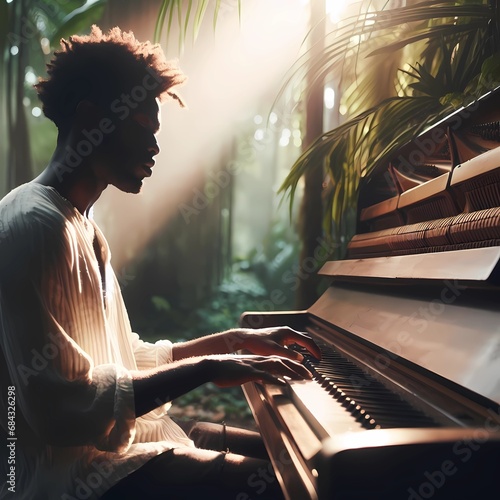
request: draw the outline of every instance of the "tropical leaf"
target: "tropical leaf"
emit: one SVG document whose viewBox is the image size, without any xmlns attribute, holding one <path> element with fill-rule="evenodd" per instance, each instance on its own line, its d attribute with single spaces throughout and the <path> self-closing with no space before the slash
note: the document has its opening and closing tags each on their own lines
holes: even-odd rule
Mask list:
<svg viewBox="0 0 500 500">
<path fill-rule="evenodd" d="M 369 176 L 399 148 L 429 126 L 446 116 L 457 106 L 485 91 L 500 77 L 500 62 L 494 55 L 499 51 L 498 1 L 479 0 L 407 1 L 403 7 L 374 9 L 375 1 L 361 1 L 358 13 L 347 18 L 321 41 L 321 51 L 311 44 L 321 23 L 311 28 L 304 42 L 308 47 L 286 74 L 273 106 L 277 105 L 288 90 L 299 82 L 308 80 L 303 97 L 307 100 L 309 91 L 334 75 L 342 90 L 342 101 L 345 108 L 345 122 L 318 137 L 293 165 L 280 190 L 284 194 L 288 194 L 292 205 L 301 178 L 311 169 L 321 169 L 325 173 L 324 220 L 328 233 L 341 231 L 347 212 L 355 207 L 361 179 Z M 209 0 L 199 0 L 194 10 L 190 0 L 187 4 L 182 30 L 179 22 L 181 37 L 186 38 L 188 24 L 192 22 L 194 37 L 198 34 L 209 4 Z M 158 18 L 155 40 L 160 38 L 167 14 L 177 8 L 180 16 L 180 4 L 174 0 L 163 0 Z M 215 30 L 220 8 L 220 0 L 214 0 L 213 23 Z M 167 25 L 167 37 L 172 27 L 170 20 Z M 239 13 L 242 3 L 238 0 Z M 378 64 L 386 70 L 381 72 Z"/>
<path fill-rule="evenodd" d="M 493 13 L 492 9 L 483 2 L 461 5 L 457 5 L 452 1 L 445 2 L 425 2 L 387 11 L 364 12 L 356 16 L 348 17 L 340 28 L 327 35 L 325 47 L 319 56 L 314 57 L 315 51 L 312 47 L 301 56 L 288 71 L 276 100 L 277 102 L 289 86 L 299 79 L 304 78 L 306 73 L 314 80 L 321 80 L 329 73 L 337 71 L 345 66 L 349 51 L 353 49 L 353 36 L 359 39 L 356 55 L 358 60 L 389 51 L 393 56 L 396 50 L 423 40 L 441 40 L 444 35 L 456 38 L 465 33 L 473 36 L 479 29 L 486 30 Z M 431 21 L 442 23 L 436 26 L 423 26 L 422 23 Z M 382 45 L 378 49 L 372 50 L 372 44 Z M 388 38 L 398 41 L 387 43 Z M 462 19 L 459 24 L 455 18 Z"/>
<path fill-rule="evenodd" d="M 220 7 L 221 0 L 216 0 L 215 5 L 213 19 L 213 27 L 214 31 L 215 31 L 217 23 Z"/>
<path fill-rule="evenodd" d="M 478 97 L 485 93 L 493 87 L 500 85 L 500 54 L 496 53 L 486 59 L 482 65 L 480 74 L 478 75 L 477 84 L 474 95 Z M 473 89 L 472 88 L 468 90 L 472 93 Z M 491 82 L 495 82 L 492 86 Z"/>
<path fill-rule="evenodd" d="M 478 82 L 488 82 L 491 87 L 500 75 L 500 61 L 489 59 L 498 47 L 491 24 L 496 11 L 484 2 L 444 2 L 422 2 L 386 11 L 364 12 L 347 20 L 317 58 L 311 48 L 290 69 L 276 102 L 288 87 L 306 74 L 314 81 L 323 81 L 336 70 L 350 72 L 339 77 L 345 85 L 343 102 L 349 104 L 346 114 L 346 121 L 334 129 L 323 134 L 302 154 L 292 167 L 280 190 L 292 203 L 301 178 L 310 169 L 323 169 L 326 177 L 324 199 L 324 225 L 327 235 L 345 235 L 345 222 L 347 214 L 355 210 L 362 177 L 369 178 L 379 168 L 385 168 L 392 155 L 428 127 L 447 116 L 458 106 L 477 96 L 477 89 L 487 90 L 487 83 L 480 86 Z M 374 68 L 378 57 L 399 61 L 399 80 L 402 88 L 398 91 L 392 82 L 392 96 L 373 102 L 371 95 L 381 80 Z M 484 76 L 489 69 L 491 74 L 487 81 Z M 419 49 L 412 52 L 413 45 Z"/>
<path fill-rule="evenodd" d="M 160 42 L 165 26 L 165 20 L 168 14 L 168 21 L 166 27 L 166 35 L 168 40 L 172 33 L 172 20 L 174 16 L 174 11 L 177 10 L 179 37 L 179 48 L 182 49 L 186 39 L 190 23 L 192 24 L 193 40 L 194 42 L 197 38 L 203 22 L 206 18 L 206 13 L 210 4 L 214 5 L 213 6 L 212 24 L 215 31 L 219 17 L 221 4 L 221 0 L 197 0 L 195 9 L 192 0 L 183 1 L 179 0 L 163 0 L 159 10 L 155 27 L 154 40 L 157 44 Z M 241 21 L 241 0 L 234 0 L 238 8 L 238 16 Z"/>
<path fill-rule="evenodd" d="M 107 0 L 87 0 L 85 4 L 66 15 L 51 38 L 52 45 L 57 45 L 61 38 L 67 38 L 76 33 L 81 33 L 89 29 L 91 25 L 99 21 L 102 16 L 104 9 Z"/>
<path fill-rule="evenodd" d="M 194 39 L 196 40 L 208 5 L 208 0 L 198 0 L 198 6 L 196 10 L 193 22 L 193 29 Z"/>
<path fill-rule="evenodd" d="M 162 2 L 157 18 L 155 26 L 154 35 L 154 40 L 157 44 L 160 40 L 162 31 L 168 9 L 172 2 L 166 0 Z M 187 23 L 188 18 L 186 18 Z"/>
<path fill-rule="evenodd" d="M 479 20 L 477 21 L 459 25 L 451 24 L 443 25 L 416 30 L 412 35 L 405 38 L 389 44 L 368 54 L 368 56 L 382 54 L 391 54 L 412 43 L 425 39 L 433 38 L 438 36 L 445 37 L 449 35 L 456 37 L 461 33 L 467 34 L 470 33 L 475 33 L 480 29 L 484 28 L 485 24 L 483 20 Z"/>
</svg>

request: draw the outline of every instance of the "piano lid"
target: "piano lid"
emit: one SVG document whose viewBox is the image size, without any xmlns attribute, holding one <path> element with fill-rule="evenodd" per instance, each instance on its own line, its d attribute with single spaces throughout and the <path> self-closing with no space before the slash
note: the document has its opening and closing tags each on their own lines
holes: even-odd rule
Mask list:
<svg viewBox="0 0 500 500">
<path fill-rule="evenodd" d="M 360 278 L 367 279 L 375 278 L 394 279 L 445 280 L 458 280 L 477 283 L 486 282 L 494 278 L 495 271 L 499 267 L 500 253 L 500 247 L 494 247 L 474 248 L 463 250 L 381 257 L 354 259 L 326 262 L 320 270 L 319 274 L 338 279 Z"/>
</svg>

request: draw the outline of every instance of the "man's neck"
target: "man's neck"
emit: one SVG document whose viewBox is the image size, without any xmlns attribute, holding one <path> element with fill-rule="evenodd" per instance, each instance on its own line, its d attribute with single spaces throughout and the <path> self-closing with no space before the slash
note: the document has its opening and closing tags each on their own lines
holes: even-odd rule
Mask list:
<svg viewBox="0 0 500 500">
<path fill-rule="evenodd" d="M 91 155 L 84 158 L 78 154 L 70 138 L 67 140 L 59 140 L 53 155 L 48 165 L 40 175 L 34 179 L 34 181 L 54 188 L 76 208 L 82 215 L 87 215 L 88 211 L 101 195 L 107 184 L 99 180 L 94 172 L 93 165 L 94 160 Z"/>
</svg>

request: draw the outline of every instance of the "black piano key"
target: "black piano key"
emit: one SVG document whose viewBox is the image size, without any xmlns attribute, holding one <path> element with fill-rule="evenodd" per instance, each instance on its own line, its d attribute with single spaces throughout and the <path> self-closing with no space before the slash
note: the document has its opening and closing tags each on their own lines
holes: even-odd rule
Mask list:
<svg viewBox="0 0 500 500">
<path fill-rule="evenodd" d="M 318 360 L 312 357 L 300 346 L 291 346 L 304 355 L 304 364 L 313 374 L 313 378 L 340 404 L 359 422 L 367 429 L 399 427 L 434 427 L 438 425 L 433 419 L 411 405 L 398 394 L 392 391 L 380 381 L 346 358 L 333 347 L 318 342 L 322 355 L 322 359 Z"/>
</svg>

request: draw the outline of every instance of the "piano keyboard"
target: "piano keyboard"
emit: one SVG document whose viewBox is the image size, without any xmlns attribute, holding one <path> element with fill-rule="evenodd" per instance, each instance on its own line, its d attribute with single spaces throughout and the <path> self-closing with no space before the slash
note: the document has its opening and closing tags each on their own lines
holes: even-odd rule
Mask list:
<svg viewBox="0 0 500 500">
<path fill-rule="evenodd" d="M 323 335 L 313 335 L 314 327 L 306 327 L 321 350 L 322 360 L 316 360 L 299 346 L 289 346 L 305 356 L 303 363 L 313 374 L 312 380 L 290 381 L 286 386 L 271 384 L 245 384 L 244 391 L 257 421 L 277 477 L 286 499 L 329 500 L 333 498 L 359 500 L 370 498 L 381 500 L 411 498 L 412 491 L 420 492 L 431 474 L 441 473 L 443 464 L 453 464 L 460 473 L 446 478 L 444 486 L 435 492 L 438 499 L 490 498 L 475 494 L 479 483 L 485 492 L 492 485 L 496 492 L 500 491 L 498 475 L 493 469 L 500 460 L 500 433 L 488 432 L 485 428 L 464 426 L 447 416 L 456 412 L 457 407 L 444 406 L 444 413 L 415 389 L 414 383 L 403 387 L 393 373 L 371 372 L 369 365 L 370 354 L 362 351 L 351 354 L 340 342 L 327 344 L 322 341 Z M 368 356 L 366 365 L 357 355 Z M 476 446 L 477 435 L 482 440 L 486 441 Z M 474 454 L 467 444 L 472 443 Z"/>
<path fill-rule="evenodd" d="M 315 408 L 315 419 L 323 422 L 321 427 L 334 429 L 338 432 L 340 423 L 347 420 L 350 425 L 342 425 L 343 430 L 349 431 L 365 429 L 408 428 L 424 428 L 441 426 L 435 420 L 410 404 L 410 403 L 348 359 L 332 346 L 317 342 L 322 353 L 322 359 L 318 361 L 310 356 L 301 347 L 293 347 L 305 356 L 303 363 L 313 374 L 313 383 L 291 383 L 292 399 L 307 413 L 308 408 Z M 324 412 L 325 416 L 320 415 Z"/>
</svg>

